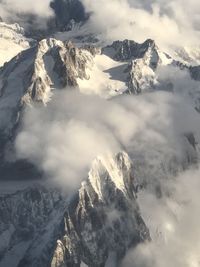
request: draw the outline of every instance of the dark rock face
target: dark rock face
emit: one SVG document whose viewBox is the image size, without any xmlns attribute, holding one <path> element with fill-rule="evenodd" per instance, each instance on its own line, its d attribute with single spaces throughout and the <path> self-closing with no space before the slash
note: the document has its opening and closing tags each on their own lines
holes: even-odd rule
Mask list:
<svg viewBox="0 0 200 267">
<path fill-rule="evenodd" d="M 0 123 L 0 130 L 7 133 L 15 127 L 19 120 L 19 114 L 23 110 L 23 106 L 30 103 L 35 102 L 47 103 L 51 96 L 52 88 L 65 88 L 66 86 L 70 86 L 74 87 L 78 86 L 77 79 L 87 79 L 89 78 L 86 72 L 89 65 L 93 63 L 94 50 L 91 48 L 77 48 L 72 42 L 62 42 L 51 38 L 40 41 L 38 45 L 34 47 L 22 52 L 9 62 L 5 64 L 3 68 L 0 69 L 0 77 L 1 81 L 0 90 L 0 109 L 3 113 L 7 110 L 5 118 Z M 16 87 L 14 91 L 12 90 L 13 86 Z"/>
<path fill-rule="evenodd" d="M 55 14 L 56 27 L 60 30 L 64 30 L 68 29 L 68 25 L 72 19 L 73 20 L 76 22 L 81 22 L 85 21 L 88 17 L 88 16 L 85 12 L 83 4 L 78 0 L 53 0 L 50 4 L 51 8 L 54 10 Z"/>
<path fill-rule="evenodd" d="M 123 258 L 129 248 L 137 245 L 138 243 L 150 240 L 150 236 L 149 231 L 142 218 L 136 198 L 136 187 L 133 175 L 133 166 L 128 156 L 124 151 L 114 156 L 97 158 L 94 162 L 88 178 L 82 185 L 77 194 L 74 195 L 72 200 L 68 203 L 66 195 L 61 194 L 57 189 L 47 188 L 41 185 L 33 186 L 15 193 L 0 196 L 0 267 L 10 266 L 15 267 L 67 267 L 80 267 L 81 262 L 85 262 L 89 267 L 104 267 L 110 253 L 113 252 L 117 254 L 117 264 Z"/>
<path fill-rule="evenodd" d="M 195 67 L 191 67 L 189 68 L 192 79 L 197 80 L 195 81 L 200 81 L 200 66 L 193 66 Z"/>
<path fill-rule="evenodd" d="M 160 59 L 158 49 L 154 41 L 148 38 L 144 43 L 140 44 L 130 40 L 118 41 L 113 42 L 113 44 L 102 49 L 102 53 L 109 56 L 116 61 L 127 62 L 127 70 L 126 68 L 127 76 L 127 91 L 130 93 L 137 94 L 141 93 L 143 89 L 153 88 L 156 81 L 155 76 L 155 72 L 161 60 Z"/>
<path fill-rule="evenodd" d="M 117 41 L 113 42 L 113 44 L 104 48 L 102 51 L 102 53 L 107 55 L 117 61 L 124 61 L 136 59 L 141 58 L 143 58 L 145 54 L 149 48 L 156 49 L 156 46 L 154 41 L 150 39 L 146 40 L 144 43 L 140 44 L 135 42 L 131 40 L 127 40 L 127 39 L 123 41 Z"/>
<path fill-rule="evenodd" d="M 0 266 L 22 266 L 20 267 L 30 266 L 29 261 L 31 258 L 31 263 L 36 264 L 32 266 L 48 266 L 51 259 L 51 252 L 52 254 L 57 239 L 62 228 L 62 220 L 64 212 L 62 198 L 61 194 L 57 190 L 48 189 L 38 185 L 12 194 L 0 196 L 0 232 L 1 240 L 5 241 L 0 243 Z M 52 222 L 52 228 L 48 229 L 49 222 Z M 57 220 L 55 223 L 52 219 L 57 216 Z M 43 265 L 40 265 L 41 259 L 43 259 Z M 40 240 L 42 234 L 43 240 Z M 13 256 L 9 259 L 10 254 Z M 19 250 L 18 246 L 22 248 Z"/>
<path fill-rule="evenodd" d="M 133 182 L 132 165 L 126 153 L 118 153 L 113 160 L 112 158 L 105 163 L 104 159 L 97 159 L 94 163 L 93 167 L 89 174 L 89 179 L 83 183 L 81 188 L 76 196 L 71 203 L 65 215 L 65 228 L 62 239 L 58 241 L 58 245 L 53 257 L 52 266 L 65 266 L 70 267 L 75 266 L 79 267 L 82 261 L 90 267 L 101 267 L 105 266 L 108 256 L 110 252 L 116 252 L 118 261 L 123 258 L 128 248 L 133 247 L 139 243 L 150 239 L 149 232 L 140 214 L 139 208 L 137 204 L 135 189 Z"/>
<path fill-rule="evenodd" d="M 171 81 L 161 81 L 157 72 L 158 67 L 167 65 L 185 71 L 189 72 L 193 80 L 200 81 L 200 66 L 189 66 L 183 63 L 173 59 L 167 54 L 160 51 L 153 40 L 147 39 L 144 43 L 140 44 L 135 42 L 131 40 L 117 41 L 113 42 L 111 45 L 107 46 L 102 49 L 102 53 L 112 58 L 113 60 L 127 63 L 126 73 L 127 73 L 127 93 L 139 94 L 145 90 L 151 90 L 157 88 L 158 90 L 162 90 L 173 91 L 173 85 Z M 197 109 L 199 112 L 199 103 Z"/>
<path fill-rule="evenodd" d="M 66 87 L 78 87 L 78 78 L 83 79 L 88 79 L 87 68 L 93 61 L 94 54 L 95 49 L 91 47 L 83 48 L 77 48 L 72 42 L 62 42 L 51 38 L 49 39 L 45 39 L 39 42 L 38 45 L 22 52 L 5 65 L 0 70 L 0 77 L 1 81 L 0 90 L 0 109 L 2 118 L 0 121 L 0 149 L 1 147 L 0 157 L 3 158 L 4 152 L 10 143 L 9 147 L 13 147 L 12 143 L 18 130 L 23 114 L 24 107 L 34 102 L 38 102 L 45 105 L 51 97 L 53 88 L 62 89 Z M 0 162 L 0 167 L 5 177 L 9 176 L 9 168 L 4 164 L 3 159 Z M 20 164 L 16 163 L 11 169 L 17 171 Z M 23 165 L 28 169 L 28 164 Z M 34 176 L 34 171 L 33 173 L 28 176 Z M 29 167 L 35 169 L 32 165 Z"/>
<path fill-rule="evenodd" d="M 52 38 L 48 39 L 45 39 L 39 42 L 38 45 L 23 52 L 18 55 L 0 69 L 0 77 L 2 81 L 0 88 L 0 110 L 4 102 L 8 100 L 7 95 L 12 88 L 13 84 L 13 78 L 15 78 L 15 92 L 11 92 L 14 95 L 10 95 L 10 104 L 17 103 L 21 105 L 30 103 L 33 101 L 38 101 L 43 103 L 48 102 L 48 96 L 51 92 L 51 88 L 63 88 L 66 86 L 78 86 L 77 79 L 88 79 L 86 71 L 88 66 L 92 64 L 94 53 L 94 48 L 77 48 L 72 42 L 62 42 Z M 19 106 L 17 104 L 15 115 L 18 111 Z M 17 101 L 13 101 L 14 96 Z M 9 108 L 11 109 L 11 104 Z"/>
</svg>

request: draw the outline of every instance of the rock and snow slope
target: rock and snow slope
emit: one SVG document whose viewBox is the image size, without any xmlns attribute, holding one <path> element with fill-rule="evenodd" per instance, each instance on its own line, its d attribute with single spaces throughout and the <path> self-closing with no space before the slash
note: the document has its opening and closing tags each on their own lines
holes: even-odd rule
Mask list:
<svg viewBox="0 0 200 267">
<path fill-rule="evenodd" d="M 104 266 L 111 252 L 117 254 L 117 261 L 121 260 L 125 254 L 128 248 L 133 247 L 139 243 L 150 239 L 149 231 L 142 218 L 137 204 L 136 195 L 136 186 L 133 175 L 133 168 L 131 160 L 125 152 L 113 156 L 100 157 L 95 160 L 93 164 L 87 180 L 82 185 L 78 192 L 68 204 L 66 197 L 60 195 L 56 190 L 48 189 L 48 190 L 41 186 L 33 187 L 8 195 L 1 197 L 0 206 L 1 215 L 0 222 L 0 234 L 1 238 L 0 249 L 0 266 L 24 267 L 27 266 L 40 267 L 50 266 L 50 260 L 52 267 L 59 266 L 80 266 L 81 261 L 85 262 L 88 266 Z M 56 239 L 60 239 L 57 244 L 56 249 Z"/>
<path fill-rule="evenodd" d="M 176 62 L 167 55 L 159 50 L 154 41 L 148 40 L 142 44 L 138 44 L 133 41 L 128 40 L 115 42 L 110 46 L 105 47 L 101 50 L 91 45 L 85 45 L 81 48 L 77 48 L 75 45 L 68 41 L 64 42 L 51 38 L 40 41 L 38 45 L 31 48 L 21 53 L 15 57 L 0 70 L 0 105 L 1 117 L 0 128 L 5 133 L 11 131 L 18 122 L 21 108 L 26 104 L 31 104 L 32 101 L 41 102 L 46 105 L 51 98 L 55 88 L 78 87 L 82 93 L 91 94 L 97 94 L 103 97 L 108 98 L 125 93 L 132 93 L 137 94 L 144 91 L 165 88 L 168 90 L 173 90 L 173 80 L 162 81 L 162 75 L 158 72 L 161 67 L 174 67 L 174 71 L 182 66 L 181 63 Z M 197 69 L 193 66 L 192 73 L 192 77 L 198 80 Z M 184 71 L 189 73 L 189 68 L 184 67 Z"/>
<path fill-rule="evenodd" d="M 5 266 L 10 267 L 19 266 L 20 261 L 23 260 L 27 250 L 34 244 L 34 239 L 39 240 L 41 233 L 43 237 L 43 245 L 46 250 L 46 267 L 50 259 L 49 254 L 54 248 L 54 244 L 60 231 L 60 226 L 62 223 L 62 216 L 64 212 L 64 207 L 61 195 L 58 191 L 46 188 L 42 186 L 31 186 L 31 187 L 15 193 L 6 195 L 0 196 L 0 266 L 3 267 Z M 44 248 L 40 246 L 40 253 L 42 254 Z M 39 245 L 42 245 L 42 243 L 37 243 L 37 248 Z M 28 265 L 20 265 L 24 267 Z"/>
<path fill-rule="evenodd" d="M 137 185 L 134 184 L 131 161 L 127 154 L 123 152 L 111 157 L 98 157 L 94 162 L 88 178 L 81 186 L 80 190 L 69 204 L 58 195 L 54 198 L 54 193 L 41 188 L 29 189 L 2 197 L 0 208 L 2 216 L 0 223 L 0 233 L 3 241 L 0 245 L 0 266 L 5 267 L 25 266 L 40 267 L 48 266 L 52 260 L 52 266 L 79 266 L 84 263 L 91 267 L 104 267 L 111 254 L 115 256 L 116 265 L 121 259 L 129 248 L 151 238 L 147 227 L 142 218 L 136 199 Z M 24 107 L 36 101 L 46 106 L 51 99 L 55 89 L 63 89 L 67 87 L 77 87 L 84 94 L 96 94 L 104 98 L 111 98 L 125 93 L 138 94 L 145 92 L 153 92 L 160 89 L 180 94 L 186 93 L 192 100 L 191 104 L 199 112 L 199 67 L 189 67 L 174 60 L 169 56 L 159 50 L 154 41 L 148 40 L 141 44 L 127 40 L 115 42 L 111 45 L 103 48 L 96 48 L 92 45 L 84 45 L 78 47 L 69 41 L 60 41 L 53 38 L 41 40 L 36 46 L 20 53 L 0 69 L 0 131 L 1 140 L 12 139 L 21 119 Z M 180 91 L 173 85 L 174 77 L 169 75 L 169 79 L 163 79 L 162 68 L 171 68 L 179 74 L 181 73 L 190 79 L 190 74 L 196 81 L 190 80 L 193 84 L 192 91 Z M 197 144 L 193 133 L 183 133 L 186 146 L 185 155 L 187 167 L 198 160 Z M 145 164 L 140 160 L 139 164 L 134 167 L 137 171 L 137 179 L 143 172 L 147 176 L 148 169 L 142 172 L 139 168 L 144 168 Z M 150 150 L 146 151 L 146 156 L 151 158 L 148 168 L 152 169 L 154 159 Z M 166 175 L 165 169 L 161 169 L 162 174 Z M 191 150 L 192 158 L 187 152 Z M 56 248 L 56 239 L 59 240 Z"/>
<path fill-rule="evenodd" d="M 34 40 L 28 39 L 24 36 L 24 29 L 17 24 L 7 24 L 3 22 L 0 22 L 0 68 L 4 63 L 9 61 L 15 56 L 23 50 L 24 50 L 30 47 L 30 45 L 33 41 Z"/>
<path fill-rule="evenodd" d="M 95 85 L 94 91 L 89 91 L 89 93 L 96 93 L 101 96 L 110 97 L 128 91 L 136 94 L 148 89 L 154 89 L 159 83 L 159 76 L 158 69 L 162 66 L 173 66 L 184 69 L 190 69 L 180 62 L 174 60 L 168 55 L 160 51 L 153 40 L 147 40 L 143 43 L 139 44 L 129 40 L 117 41 L 112 44 L 101 49 L 92 45 L 84 44 L 79 48 L 74 44 L 69 41 L 60 41 L 53 38 L 41 40 L 36 46 L 21 53 L 3 67 L 0 72 L 1 84 L 0 90 L 2 99 L 7 95 L 16 94 L 20 96 L 13 102 L 18 102 L 21 98 L 21 102 L 29 103 L 33 100 L 46 103 L 50 100 L 53 88 L 63 88 L 67 86 L 80 87 L 81 92 L 86 93 L 94 82 Z M 13 86 L 12 81 L 15 81 L 15 91 L 10 91 Z M 104 93 L 103 87 L 108 89 Z M 197 75 L 192 77 L 198 79 Z"/>
<path fill-rule="evenodd" d="M 12 130 L 19 120 L 19 114 L 24 105 L 30 104 L 33 102 L 39 102 L 46 104 L 51 98 L 53 89 L 57 88 L 74 87 L 78 86 L 77 79 L 88 79 L 87 69 L 92 63 L 93 56 L 92 53 L 93 49 L 89 47 L 82 49 L 78 49 L 70 42 L 63 42 L 52 39 L 45 39 L 40 41 L 38 45 L 24 51 L 15 57 L 0 70 L 0 110 L 1 115 L 0 128 L 6 135 Z"/>
<path fill-rule="evenodd" d="M 99 157 L 94 162 L 87 181 L 83 182 L 78 194 L 75 198 L 72 205 L 67 212 L 65 216 L 65 228 L 62 239 L 59 243 L 54 255 L 53 262 L 53 266 L 69 266 L 80 265 L 81 261 L 85 262 L 89 266 L 104 266 L 108 258 L 110 252 L 117 254 L 117 262 L 123 257 L 128 248 L 134 246 L 139 243 L 150 239 L 148 230 L 140 214 L 139 208 L 136 201 L 136 194 L 134 185 L 133 168 L 131 161 L 126 153 L 120 153 L 112 157 Z M 63 255 L 58 253 L 63 246 Z"/>
</svg>

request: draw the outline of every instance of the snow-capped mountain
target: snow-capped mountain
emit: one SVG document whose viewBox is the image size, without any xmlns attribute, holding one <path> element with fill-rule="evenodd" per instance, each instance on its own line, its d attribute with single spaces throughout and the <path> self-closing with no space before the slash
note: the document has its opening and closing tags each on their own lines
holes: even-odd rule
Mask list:
<svg viewBox="0 0 200 267">
<path fill-rule="evenodd" d="M 40 181 L 37 185 L 5 194 L 0 191 L 0 267 L 83 267 L 104 267 L 119 266 L 129 250 L 143 243 L 151 242 L 151 233 L 137 199 L 139 190 L 155 191 L 156 198 L 161 199 L 163 195 L 174 195 L 170 190 L 164 191 L 166 181 L 190 168 L 198 165 L 200 152 L 198 127 L 193 127 L 193 117 L 187 127 L 183 127 L 184 123 L 180 122 L 180 130 L 176 131 L 176 123 L 179 125 L 180 113 L 186 114 L 191 113 L 194 118 L 194 124 L 198 121 L 200 109 L 200 70 L 198 49 L 192 52 L 188 49 L 175 51 L 170 55 L 158 47 L 155 40 L 148 39 L 142 43 L 138 43 L 133 40 L 117 40 L 108 45 L 100 40 L 87 29 L 87 24 L 82 25 L 88 18 L 80 1 L 55 1 L 50 4 L 56 13 L 54 30 L 45 32 L 46 36 L 57 29 L 71 31 L 55 33 L 51 36 L 38 41 L 26 38 L 24 30 L 17 24 L 8 24 L 0 22 L 0 81 L 0 166 L 1 180 L 5 174 L 11 180 L 19 179 L 21 172 L 27 178 L 35 177 Z M 109 116 L 112 124 L 103 123 L 104 127 L 113 130 L 113 135 L 117 135 L 114 128 L 128 117 L 134 134 L 121 134 L 127 130 L 125 123 L 117 138 L 119 152 L 96 155 L 88 174 L 81 172 L 81 186 L 75 193 L 61 184 L 58 189 L 40 182 L 44 176 L 39 166 L 28 158 L 21 160 L 17 158 L 14 144 L 18 135 L 22 130 L 27 107 L 48 107 L 57 91 L 77 90 L 80 94 L 97 96 L 109 103 L 113 101 L 116 105 Z M 70 152 L 61 149 L 55 155 L 60 162 L 63 157 L 73 157 L 69 164 L 78 166 L 78 148 L 74 157 Z M 93 110 L 97 120 L 103 121 L 103 115 L 97 116 L 105 108 L 102 101 L 98 113 L 93 106 L 85 106 L 86 112 Z M 128 104 L 126 111 L 114 101 L 120 99 Z M 168 93 L 165 101 L 155 93 L 159 92 Z M 145 110 L 147 100 L 138 97 L 147 95 L 150 108 Z M 69 113 L 70 124 L 78 119 Z M 50 137 L 44 123 L 45 140 Z M 54 134 L 57 139 L 59 130 L 55 125 Z M 131 102 L 123 97 L 135 97 L 135 101 Z M 50 161 L 46 161 L 47 167 L 55 164 Z M 102 128 L 97 127 L 100 140 Z M 76 138 L 74 144 L 77 148 L 80 144 Z M 88 121 L 87 130 L 92 127 Z M 176 105 L 178 112 L 173 112 Z M 108 144 L 110 136 L 106 135 Z M 153 102 L 154 95 L 158 100 Z M 135 131 L 135 125 L 140 129 Z M 185 116 L 186 120 L 191 117 Z M 45 146 L 41 149 L 46 150 Z"/>
<path fill-rule="evenodd" d="M 117 41 L 103 49 L 103 53 L 107 54 L 114 60 L 127 63 L 127 69 L 126 67 L 127 77 L 126 83 L 129 93 L 133 93 L 136 94 L 140 93 L 144 90 L 152 89 L 156 86 L 157 80 L 156 69 L 161 65 L 165 65 L 172 64 L 173 60 L 166 54 L 161 52 L 153 40 L 146 40 L 144 43 L 140 44 L 130 40 L 126 40 L 122 41 Z"/>
<path fill-rule="evenodd" d="M 68 202 L 66 196 L 60 194 L 57 190 L 50 188 L 47 189 L 40 185 L 28 188 L 10 195 L 1 196 L 0 209 L 1 210 L 0 231 L 1 240 L 0 247 L 0 266 L 50 266 L 50 260 L 52 266 L 80 266 L 81 261 L 85 263 L 89 266 L 101 266 L 105 264 L 111 252 L 116 254 L 116 262 L 121 260 L 128 248 L 136 246 L 137 244 L 146 240 L 150 240 L 150 235 L 147 227 L 142 219 L 136 197 L 136 188 L 137 184 L 134 180 L 132 162 L 126 153 L 122 152 L 114 156 L 100 157 L 94 161 L 87 180 L 82 185 L 78 192 Z"/>
<path fill-rule="evenodd" d="M 176 59 L 185 63 L 185 64 L 195 66 L 200 64 L 200 47 L 196 46 L 184 46 L 186 47 L 182 47 L 175 49 L 174 48 L 173 56 L 177 58 Z"/>
<path fill-rule="evenodd" d="M 20 53 L 4 66 L 0 71 L 0 77 L 1 81 L 0 86 L 0 102 L 1 118 L 0 125 L 1 133 L 6 135 L 10 134 L 17 124 L 20 119 L 20 113 L 24 105 L 28 105 L 34 102 L 40 102 L 46 105 L 52 98 L 54 88 L 77 87 L 82 93 L 89 94 L 97 94 L 102 97 L 109 98 L 126 93 L 138 94 L 150 90 L 159 90 L 161 87 L 167 90 L 173 90 L 173 80 L 163 80 L 159 72 L 159 68 L 163 67 L 173 67 L 174 71 L 181 69 L 191 74 L 193 79 L 199 80 L 199 67 L 190 67 L 172 59 L 169 55 L 159 50 L 154 41 L 148 40 L 141 44 L 128 40 L 114 42 L 112 45 L 101 48 L 96 47 L 92 44 L 83 44 L 82 47 L 78 47 L 69 41 L 61 41 L 51 38 L 41 41 L 35 46 Z M 196 89 L 197 101 L 199 92 L 197 83 Z M 102 79 L 95 80 L 98 75 Z M 90 85 L 95 84 L 95 89 Z"/>
<path fill-rule="evenodd" d="M 122 259 L 129 247 L 134 247 L 139 243 L 150 239 L 149 232 L 140 214 L 136 199 L 136 191 L 134 185 L 133 169 L 131 161 L 126 153 L 119 153 L 113 158 L 97 158 L 94 162 L 87 181 L 83 182 L 82 186 L 79 191 L 77 196 L 75 196 L 73 202 L 66 213 L 64 218 L 65 226 L 62 239 L 58 241 L 52 262 L 52 266 L 78 266 L 83 262 L 89 266 L 105 266 L 109 256 L 112 252 L 115 256 L 116 264 Z"/>
<path fill-rule="evenodd" d="M 74 87 L 78 86 L 77 79 L 88 79 L 87 73 L 87 69 L 92 63 L 93 54 L 95 50 L 91 47 L 86 47 L 82 49 L 77 48 L 70 42 L 63 42 L 53 39 L 46 39 L 39 42 L 39 44 L 21 53 L 15 57 L 1 69 L 0 77 L 1 75 L 1 109 L 2 119 L 0 128 L 6 131 L 12 129 L 17 122 L 18 118 L 18 113 L 24 104 L 31 104 L 31 102 L 41 102 L 45 105 L 51 98 L 53 89 L 56 88 Z M 3 113 L 4 111 L 7 115 L 6 121 L 4 120 L 5 116 Z M 14 84 L 15 90 L 12 89 Z"/>
</svg>

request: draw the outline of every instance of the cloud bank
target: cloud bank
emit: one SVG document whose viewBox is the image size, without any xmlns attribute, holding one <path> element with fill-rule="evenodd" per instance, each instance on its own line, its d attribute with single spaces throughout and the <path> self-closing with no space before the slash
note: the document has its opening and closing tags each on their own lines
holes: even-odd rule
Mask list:
<svg viewBox="0 0 200 267">
<path fill-rule="evenodd" d="M 196 139 L 200 141 L 199 132 L 200 119 L 196 111 L 181 97 L 176 97 L 171 93 L 161 92 L 146 94 L 139 96 L 122 96 L 108 101 L 95 96 L 87 96 L 73 90 L 68 90 L 54 94 L 54 99 L 45 107 L 30 107 L 26 109 L 23 127 L 16 140 L 16 147 L 19 158 L 27 158 L 37 165 L 49 175 L 59 180 L 67 187 L 72 185 L 79 186 L 81 181 L 86 178 L 92 161 L 96 156 L 107 153 L 112 154 L 125 149 L 137 163 L 138 173 L 140 181 L 145 180 L 151 175 L 153 180 L 160 179 L 158 171 L 163 163 L 167 169 L 168 164 L 174 164 L 174 172 L 183 164 L 187 164 L 187 151 L 191 147 L 184 135 L 184 133 L 192 132 L 196 134 Z M 141 172 L 140 167 L 146 162 L 145 170 Z M 191 159 L 195 158 L 194 151 L 190 151 Z M 186 119 L 189 123 L 185 124 Z M 160 175 L 163 176 L 163 170 Z"/>
<path fill-rule="evenodd" d="M 122 39 L 132 39 L 139 42 L 143 42 L 145 39 L 150 38 L 154 39 L 165 50 L 172 46 L 184 46 L 197 45 L 199 44 L 200 30 L 200 18 L 199 14 L 200 10 L 200 2 L 196 0 L 189 1 L 183 0 L 151 0 L 149 1 L 145 0 L 141 1 L 137 0 L 113 0 L 109 1 L 105 0 L 82 0 L 87 12 L 91 12 L 90 27 L 96 32 L 101 33 L 102 39 L 106 38 L 109 42 L 113 40 Z"/>
<path fill-rule="evenodd" d="M 4 21 L 13 23 L 17 22 L 21 24 L 20 25 L 25 27 L 31 24 L 30 19 L 32 19 L 36 28 L 45 28 L 46 26 L 47 21 L 49 17 L 53 16 L 53 12 L 50 7 L 49 5 L 51 1 L 52 0 L 41 0 L 43 1 L 37 0 L 33 1 L 21 0 L 4 0 L 0 1 L 0 16 Z M 35 16 L 33 21 L 33 17 L 28 18 L 27 15 Z"/>
<path fill-rule="evenodd" d="M 195 170 L 189 170 L 179 176 L 174 180 L 168 183 L 170 193 L 169 195 L 159 199 L 152 194 L 148 194 L 148 192 L 142 192 L 139 196 L 139 201 L 142 214 L 145 221 L 150 229 L 153 242 L 140 245 L 134 250 L 129 251 L 121 265 L 121 267 L 131 267 L 133 262 L 135 267 L 165 267 L 169 266 L 184 267 L 198 267 L 200 262 L 199 250 L 200 248 L 200 231 L 199 227 L 200 217 L 199 213 L 200 205 L 199 199 L 200 173 L 200 169 Z"/>
<path fill-rule="evenodd" d="M 81 182 L 86 178 L 93 159 L 99 154 L 111 154 L 125 149 L 133 159 L 136 181 L 146 187 L 139 193 L 138 200 L 143 218 L 150 230 L 152 242 L 139 245 L 135 250 L 130 250 L 121 264 L 121 267 L 132 267 L 133 263 L 135 267 L 198 267 L 200 262 L 199 253 L 200 247 L 199 212 L 200 206 L 199 202 L 200 172 L 199 167 L 200 117 L 193 105 L 199 93 L 199 86 L 196 82 L 191 80 L 188 74 L 170 67 L 158 69 L 159 80 L 174 81 L 174 92 L 159 91 L 138 96 L 121 96 L 108 101 L 95 96 L 85 96 L 76 91 L 67 89 L 54 94 L 54 98 L 45 108 L 38 105 L 26 108 L 22 129 L 16 140 L 17 158 L 27 158 L 41 169 L 50 177 L 69 191 L 79 187 Z M 82 0 L 88 12 L 92 12 L 89 24 L 93 31 L 99 32 L 102 38 L 108 41 L 128 38 L 141 42 L 147 38 L 155 39 L 160 46 L 165 49 L 174 46 L 194 45 L 198 43 L 200 19 L 198 14 L 200 6 L 198 1 L 173 0 L 169 1 L 164 0 L 140 1 L 116 0 L 108 1 Z M 196 145 L 195 149 L 187 138 L 191 134 L 195 137 Z"/>
<path fill-rule="evenodd" d="M 10 10 L 14 11 L 17 13 L 31 13 L 40 16 L 48 16 L 52 14 L 52 12 L 49 6 L 50 2 L 50 0 L 45 0 L 41 1 L 37 0 L 33 1 L 21 0 L 3 0 L 1 3 L 1 9 Z"/>
<path fill-rule="evenodd" d="M 132 267 L 133 261 L 135 267 L 165 267 L 169 266 L 186 267 L 197 267 L 199 263 L 200 234 L 199 225 L 200 218 L 199 213 L 199 170 L 200 118 L 199 113 L 195 110 L 193 98 L 198 99 L 199 86 L 197 82 L 191 80 L 188 73 L 169 67 L 159 69 L 159 78 L 164 81 L 172 81 L 174 85 L 173 92 L 161 91 L 148 92 L 141 95 L 124 95 L 108 100 L 92 95 L 84 95 L 75 90 L 67 88 L 61 91 L 55 90 L 52 101 L 45 107 L 38 104 L 26 108 L 22 128 L 17 137 L 16 142 L 17 157 L 21 159 L 25 158 L 32 162 L 45 172 L 47 176 L 70 192 L 80 187 L 80 183 L 86 178 L 93 159 L 100 154 L 112 154 L 121 150 L 126 150 L 133 160 L 136 182 L 144 186 L 143 190 L 139 192 L 138 200 L 142 216 L 151 233 L 152 242 L 140 245 L 135 249 L 128 252 L 120 267 Z M 191 133 L 195 137 L 195 149 L 188 137 Z M 112 267 L 112 258 L 109 263 Z"/>
</svg>

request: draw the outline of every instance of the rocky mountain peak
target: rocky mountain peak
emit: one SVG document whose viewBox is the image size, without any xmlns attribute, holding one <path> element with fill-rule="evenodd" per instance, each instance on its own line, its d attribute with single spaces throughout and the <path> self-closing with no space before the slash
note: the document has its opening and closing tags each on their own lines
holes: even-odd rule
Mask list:
<svg viewBox="0 0 200 267">
<path fill-rule="evenodd" d="M 133 180 L 132 164 L 130 159 L 126 153 L 122 152 L 117 154 L 113 157 L 98 157 L 93 163 L 92 168 L 89 174 L 89 179 L 82 183 L 82 185 L 77 195 L 72 201 L 68 210 L 65 215 L 65 228 L 62 239 L 58 243 L 52 262 L 52 266 L 80 266 L 82 261 L 89 266 L 97 266 L 95 267 L 105 266 L 109 253 L 112 252 L 116 253 L 118 262 L 123 257 L 127 249 L 139 243 L 150 239 L 149 232 L 140 214 L 139 208 L 137 204 L 135 190 L 133 184 Z"/>
<path fill-rule="evenodd" d="M 90 47 L 84 48 L 77 48 L 74 44 L 69 41 L 64 42 L 51 38 L 40 41 L 38 45 L 31 48 L 21 53 L 15 57 L 1 69 L 0 74 L 1 83 L 0 86 L 0 110 L 4 113 L 10 114 L 5 121 L 1 121 L 0 128 L 12 128 L 16 123 L 19 117 L 17 112 L 25 105 L 37 101 L 41 102 L 45 104 L 50 100 L 53 93 L 53 88 L 64 88 L 68 86 L 76 87 L 78 84 L 77 79 L 89 79 L 87 69 L 90 68 L 93 63 L 94 50 Z M 12 89 L 14 85 L 15 90 Z"/>
<path fill-rule="evenodd" d="M 11 264 L 22 267 L 27 266 L 34 266 L 70 267 L 75 266 L 80 267 L 82 261 L 89 266 L 101 267 L 99 266 L 105 266 L 110 253 L 116 254 L 116 263 L 122 259 L 128 249 L 135 246 L 141 242 L 150 240 L 149 230 L 141 217 L 135 190 L 132 161 L 125 152 L 121 152 L 114 155 L 108 155 L 97 157 L 93 163 L 87 179 L 83 182 L 78 192 L 73 195 L 72 199 L 67 201 L 66 194 L 60 194 L 58 190 L 50 188 L 46 189 L 41 185 L 33 186 L 15 193 L 0 197 L 1 201 L 0 208 L 1 213 L 0 230 L 0 235 L 2 239 L 6 238 L 7 243 L 0 243 L 0 266 L 8 266 L 5 264 Z M 20 251 L 18 251 L 18 245 L 23 245 Z M 9 257 L 12 252 L 13 258 Z"/>
<path fill-rule="evenodd" d="M 54 0 L 46 1 L 46 6 L 41 6 L 42 1 L 35 1 L 31 6 L 23 5 L 21 1 L 0 0 L 0 10 L 3 16 L 5 6 L 7 22 L 3 22 L 0 17 L 0 209 L 0 267 L 111 267 L 127 266 L 123 259 L 130 259 L 130 266 L 165 265 L 198 264 L 198 251 L 193 249 L 194 232 L 185 231 L 187 222 L 198 220 L 195 192 L 199 173 L 198 169 L 200 154 L 200 131 L 198 127 L 200 108 L 200 48 L 184 48 L 172 47 L 172 42 L 165 37 L 157 41 L 167 48 L 171 56 L 161 51 L 154 40 L 148 39 L 141 43 L 131 40 L 117 40 L 105 47 L 96 48 L 107 43 L 107 37 L 111 38 L 126 34 L 128 25 L 139 28 L 149 19 L 153 23 L 160 19 L 163 24 L 173 23 L 169 10 L 160 10 L 138 4 L 131 5 L 127 0 L 119 17 L 120 23 L 101 22 L 102 10 L 91 0 Z M 127 17 L 138 8 L 137 15 L 146 14 L 144 23 L 136 23 L 125 18 L 128 7 Z M 190 23 L 183 33 L 197 33 L 199 29 Z M 71 89 L 80 91 L 75 93 L 56 95 L 56 91 L 66 91 Z M 116 9 L 119 5 L 108 4 L 105 17 L 109 16 L 110 9 Z M 191 43 L 182 36 L 180 45 L 192 43 L 197 38 L 191 38 Z M 156 31 L 150 26 L 149 34 L 156 37 Z M 88 175 L 86 170 L 92 156 L 93 160 Z M 186 246 L 188 250 L 185 257 L 181 257 Z M 112 147 L 119 148 L 113 153 L 108 151 Z M 181 244 L 181 250 L 176 250 L 176 244 Z M 192 228 L 198 228 L 198 223 L 192 224 Z M 171 36 L 180 31 L 170 31 Z M 144 31 L 138 37 L 144 36 L 148 31 Z M 120 151 L 118 144 L 126 151 Z M 126 27 L 121 35 L 120 30 Z"/>
<path fill-rule="evenodd" d="M 99 157 L 93 162 L 92 168 L 89 174 L 89 180 L 94 190 L 100 199 L 103 201 L 105 197 L 104 198 L 105 189 L 106 191 L 105 184 L 106 184 L 102 178 L 103 176 L 105 179 L 108 172 L 110 181 L 115 187 L 116 189 L 121 191 L 125 196 L 129 197 L 133 195 L 134 193 L 134 187 L 133 168 L 131 160 L 125 152 L 122 152 L 117 154 L 114 158 L 109 156 Z"/>
<path fill-rule="evenodd" d="M 23 97 L 23 101 L 28 102 L 32 100 L 41 101 L 45 103 L 49 101 L 52 93 L 51 90 L 56 87 L 59 88 L 63 88 L 67 86 L 71 86 L 73 87 L 78 86 L 77 79 L 88 79 L 87 71 L 87 67 L 92 63 L 92 54 L 88 50 L 79 48 L 77 48 L 71 41 L 63 42 L 51 38 L 40 41 L 36 51 L 35 61 L 30 74 L 31 74 L 30 85 L 25 96 Z"/>
<path fill-rule="evenodd" d="M 128 39 L 121 41 L 115 41 L 110 45 L 106 47 L 102 50 L 103 54 L 109 55 L 112 58 L 117 61 L 126 61 L 135 59 L 139 58 L 143 58 L 146 52 L 150 49 L 155 51 L 157 48 L 157 47 L 154 41 L 150 39 L 147 39 L 144 43 L 140 44 L 132 40 L 126 40 Z"/>
<path fill-rule="evenodd" d="M 112 58 L 113 60 L 126 63 L 127 67 L 125 71 L 127 74 L 127 79 L 126 83 L 128 92 L 136 94 L 140 93 L 144 90 L 151 89 L 155 86 L 157 82 L 156 77 L 156 70 L 159 65 L 164 65 L 171 64 L 173 60 L 166 54 L 161 52 L 157 46 L 154 40 L 148 39 L 146 41 L 140 44 L 135 42 L 131 40 L 117 41 L 114 42 L 110 45 L 102 49 L 102 53 Z"/>
</svg>

